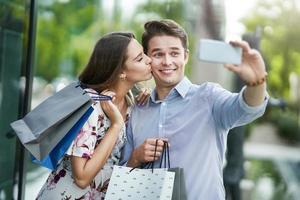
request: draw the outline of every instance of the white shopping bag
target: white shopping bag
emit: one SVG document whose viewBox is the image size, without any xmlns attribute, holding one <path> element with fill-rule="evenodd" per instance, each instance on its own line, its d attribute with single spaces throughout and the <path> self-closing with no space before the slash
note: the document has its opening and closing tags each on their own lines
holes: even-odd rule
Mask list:
<svg viewBox="0 0 300 200">
<path fill-rule="evenodd" d="M 172 200 L 172 195 L 175 176 L 175 172 L 171 172 L 166 169 L 154 169 L 152 172 L 152 169 L 137 169 L 132 170 L 132 168 L 120 166 L 114 166 L 113 172 L 110 181 L 106 195 L 105 199 L 108 200 L 163 200 Z"/>
</svg>

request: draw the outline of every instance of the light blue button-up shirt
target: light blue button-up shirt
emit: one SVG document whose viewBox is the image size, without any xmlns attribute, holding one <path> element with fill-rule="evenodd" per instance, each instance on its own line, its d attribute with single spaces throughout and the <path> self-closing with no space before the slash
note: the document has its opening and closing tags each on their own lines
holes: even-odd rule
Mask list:
<svg viewBox="0 0 300 200">
<path fill-rule="evenodd" d="M 171 167 L 180 167 L 184 169 L 185 180 L 189 200 L 225 200 L 225 194 L 223 185 L 222 170 L 226 147 L 227 133 L 231 128 L 249 123 L 263 114 L 265 110 L 268 98 L 267 97 L 262 105 L 255 107 L 248 106 L 243 99 L 243 90 L 239 93 L 232 93 L 213 83 L 205 83 L 201 85 L 197 85 L 193 84 L 185 77 L 176 87 L 172 89 L 167 97 L 162 101 L 156 101 L 156 91 L 154 90 L 146 106 L 141 107 L 137 106 L 132 110 L 131 118 L 128 123 L 127 134 L 127 142 L 123 150 L 123 154 L 121 164 L 126 162 L 129 158 L 133 150 L 143 143 L 146 138 L 168 138 L 170 145 L 170 155 Z"/>
</svg>

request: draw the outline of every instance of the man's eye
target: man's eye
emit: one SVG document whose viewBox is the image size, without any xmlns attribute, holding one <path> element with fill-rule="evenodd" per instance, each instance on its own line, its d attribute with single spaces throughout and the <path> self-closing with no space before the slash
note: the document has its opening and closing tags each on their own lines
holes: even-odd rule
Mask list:
<svg viewBox="0 0 300 200">
<path fill-rule="evenodd" d="M 143 57 L 141 57 L 136 61 L 141 62 L 143 59 Z"/>
<path fill-rule="evenodd" d="M 177 52 L 171 52 L 171 56 L 175 56 L 174 57 L 179 55 L 179 53 Z"/>
<path fill-rule="evenodd" d="M 160 53 L 156 53 L 152 56 L 157 58 L 162 56 L 164 54 Z"/>
</svg>

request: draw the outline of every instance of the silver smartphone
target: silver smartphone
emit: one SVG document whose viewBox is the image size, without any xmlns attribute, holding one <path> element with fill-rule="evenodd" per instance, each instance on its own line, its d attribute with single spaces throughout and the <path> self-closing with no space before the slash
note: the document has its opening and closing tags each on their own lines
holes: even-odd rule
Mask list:
<svg viewBox="0 0 300 200">
<path fill-rule="evenodd" d="M 223 41 L 207 39 L 201 39 L 199 45 L 199 52 L 198 56 L 199 60 L 206 62 L 218 63 L 225 64 L 234 64 L 238 65 L 241 64 L 242 56 L 242 49 L 239 47 L 235 47 Z"/>
</svg>

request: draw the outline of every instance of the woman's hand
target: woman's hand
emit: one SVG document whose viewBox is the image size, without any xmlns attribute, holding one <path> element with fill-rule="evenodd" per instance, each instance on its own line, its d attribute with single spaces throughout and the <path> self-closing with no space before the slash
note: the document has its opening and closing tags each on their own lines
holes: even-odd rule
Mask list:
<svg viewBox="0 0 300 200">
<path fill-rule="evenodd" d="M 100 103 L 103 110 L 110 120 L 112 125 L 118 125 L 121 127 L 123 126 L 124 122 L 123 118 L 119 110 L 115 104 L 113 103 L 115 99 L 115 93 L 111 91 L 106 90 L 101 93 L 101 94 L 106 95 L 112 97 L 112 101 L 101 101 Z"/>
<path fill-rule="evenodd" d="M 85 157 L 72 156 L 71 162 L 72 164 L 72 169 L 73 177 L 77 186 L 83 189 L 90 185 L 99 171 L 101 170 L 107 161 L 112 152 L 112 151 L 115 146 L 116 142 L 119 138 L 120 132 L 124 124 L 122 116 L 118 108 L 113 102 L 115 99 L 115 93 L 111 91 L 103 91 L 102 94 L 108 96 L 112 97 L 112 101 L 110 100 L 100 101 L 102 109 L 110 120 L 111 124 L 108 130 L 106 130 L 106 133 L 101 140 L 99 144 L 95 148 L 93 152 L 93 156 L 89 159 Z M 92 130 L 88 130 L 88 132 Z"/>
<path fill-rule="evenodd" d="M 261 55 L 257 50 L 253 49 L 251 49 L 248 43 L 244 41 L 233 41 L 229 42 L 234 46 L 241 47 L 242 49 L 242 63 L 239 65 L 233 65 L 229 64 L 225 65 L 226 68 L 235 73 L 238 74 L 241 79 L 249 86 L 255 86 L 264 83 L 266 79 L 267 74 L 265 65 L 263 59 Z"/>
<path fill-rule="evenodd" d="M 135 96 L 135 99 L 137 103 L 137 105 L 140 105 L 141 106 L 146 104 L 148 100 L 151 93 L 150 89 L 144 88 L 145 89 L 141 90 L 139 94 Z"/>
</svg>

